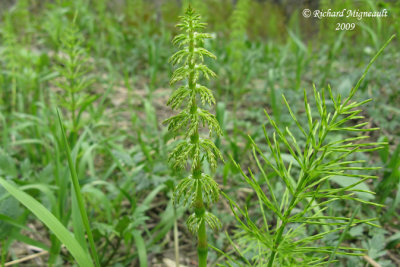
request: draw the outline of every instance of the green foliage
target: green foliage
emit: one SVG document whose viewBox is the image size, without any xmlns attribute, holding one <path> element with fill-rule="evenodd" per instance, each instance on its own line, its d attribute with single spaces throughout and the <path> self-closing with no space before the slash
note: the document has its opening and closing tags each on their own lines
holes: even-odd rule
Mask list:
<svg viewBox="0 0 400 267">
<path fill-rule="evenodd" d="M 206 201 L 208 205 L 219 200 L 219 189 L 217 184 L 209 175 L 202 173 L 202 163 L 205 158 L 214 171 L 217 166 L 217 158 L 223 159 L 219 150 L 211 140 L 199 137 L 199 130 L 201 126 L 208 126 L 210 134 L 222 135 L 222 131 L 215 116 L 208 111 L 198 106 L 200 101 L 202 105 L 215 103 L 214 97 L 210 89 L 199 83 L 202 76 L 208 79 L 217 75 L 204 64 L 205 57 L 216 58 L 213 54 L 203 47 L 204 40 L 212 36 L 200 32 L 207 25 L 200 21 L 200 16 L 189 6 L 181 19 L 181 23 L 177 25 L 184 33 L 177 35 L 172 42 L 181 49 L 170 58 L 170 62 L 174 65 L 182 65 L 173 72 L 170 83 L 171 85 L 184 80 L 185 84 L 177 89 L 170 98 L 167 104 L 174 108 L 179 108 L 184 102 L 187 106 L 178 114 L 166 120 L 169 129 L 175 136 L 185 131 L 184 138 L 171 153 L 169 158 L 175 168 L 183 168 L 191 162 L 191 175 L 180 182 L 175 189 L 174 198 L 177 202 L 183 198 L 185 204 L 189 203 L 195 212 L 187 219 L 187 224 L 190 231 L 198 235 L 199 266 L 207 266 L 207 239 L 205 229 L 206 224 L 213 229 L 219 229 L 220 223 L 216 216 L 206 211 L 203 201 Z"/>
<path fill-rule="evenodd" d="M 219 189 L 218 184 L 214 181 L 212 177 L 208 175 L 203 173 L 201 179 L 195 179 L 191 176 L 183 179 L 177 186 L 174 193 L 174 198 L 176 202 L 180 202 L 182 198 L 184 205 L 188 204 L 188 200 L 194 201 L 199 197 L 196 195 L 205 192 L 205 201 L 209 207 L 213 203 L 217 202 L 219 197 Z M 190 203 L 191 207 L 195 203 Z M 197 190 L 198 187 L 201 190 Z"/>
<path fill-rule="evenodd" d="M 380 205 L 357 197 L 357 193 L 376 194 L 370 190 L 358 189 L 357 186 L 370 179 L 378 178 L 369 172 L 380 168 L 367 166 L 365 160 L 352 159 L 359 153 L 372 151 L 382 148 L 383 142 L 361 142 L 370 136 L 363 134 L 379 128 L 366 128 L 367 122 L 359 123 L 358 120 L 363 119 L 361 106 L 371 101 L 370 99 L 359 102 L 353 100 L 354 96 L 373 62 L 394 37 L 393 35 L 369 63 L 363 75 L 344 100 L 340 93 L 336 98 L 328 85 L 329 99 L 325 95 L 325 91 L 318 92 L 314 85 L 314 97 L 318 112 L 317 117 L 313 114 L 305 89 L 304 93 L 304 106 L 308 124 L 306 128 L 301 124 L 283 95 L 284 101 L 292 118 L 306 143 L 301 146 L 288 127 L 282 131 L 266 111 L 265 113 L 274 131 L 271 136 L 264 127 L 265 140 L 269 148 L 269 153 L 264 153 L 252 139 L 254 159 L 261 173 L 268 190 L 268 196 L 249 168 L 248 175 L 237 165 L 246 181 L 254 190 L 259 200 L 264 224 L 261 226 L 249 216 L 247 210 L 240 207 L 227 196 L 234 214 L 240 225 L 238 236 L 241 244 L 249 243 L 243 254 L 249 253 L 249 247 L 258 252 L 252 260 L 252 266 L 306 266 L 326 264 L 324 254 L 331 255 L 328 262 L 333 262 L 334 254 L 360 256 L 362 249 L 340 246 L 344 234 L 339 240 L 337 246 L 320 244 L 319 240 L 343 229 L 346 233 L 351 227 L 364 223 L 375 226 L 372 222 L 378 218 L 358 219 L 354 215 L 350 218 L 329 215 L 328 209 L 337 202 L 347 202 L 352 201 L 377 206 Z M 285 186 L 284 195 L 280 197 L 276 195 L 272 180 L 261 163 L 263 161 L 267 169 L 281 179 Z M 353 178 L 353 182 L 342 188 L 329 187 L 329 181 L 338 176 Z M 305 228 L 315 225 L 322 227 L 323 231 L 313 234 L 304 235 Z M 340 132 L 350 132 L 355 136 L 339 140 L 334 136 Z M 291 159 L 289 164 L 285 164 L 282 155 L 284 150 L 289 151 Z M 273 212 L 274 223 L 271 225 L 270 219 L 265 216 L 265 208 Z M 297 172 L 294 166 L 299 167 Z"/>
<path fill-rule="evenodd" d="M 100 265 L 96 249 L 94 242 L 92 231 L 90 226 L 87 214 L 85 205 L 81 191 L 77 174 L 75 164 L 72 160 L 71 152 L 68 143 L 65 132 L 60 115 L 57 109 L 58 121 L 61 129 L 63 142 L 63 148 L 67 155 L 69 169 L 70 169 L 71 178 L 74 190 L 74 195 L 77 201 L 77 206 L 78 204 L 80 214 L 89 242 L 91 250 L 92 256 L 94 260 L 96 266 L 99 267 Z"/>
<path fill-rule="evenodd" d="M 382 204 L 387 198 L 394 189 L 397 189 L 400 181 L 400 144 L 398 144 L 393 153 L 389 153 L 389 144 L 386 144 L 380 152 L 380 156 L 382 161 L 385 165 L 384 166 L 384 172 L 382 180 L 378 183 L 377 189 L 380 193 L 379 198 Z M 394 211 L 396 205 L 393 205 L 390 209 L 390 213 Z M 387 142 L 387 138 L 383 139 Z"/>
<path fill-rule="evenodd" d="M 78 131 L 82 127 L 83 123 L 81 120 L 83 112 L 96 100 L 97 96 L 91 95 L 88 91 L 95 80 L 88 74 L 91 68 L 88 63 L 89 59 L 85 49 L 83 47 L 81 38 L 79 32 L 79 30 L 74 21 L 66 30 L 64 35 L 61 36 L 61 48 L 60 52 L 57 56 L 58 64 L 55 69 L 60 75 L 56 82 L 57 86 L 62 89 L 63 93 L 58 96 L 58 103 L 68 111 L 68 116 L 70 120 L 68 126 L 71 132 L 71 136 L 74 145 L 76 140 Z"/>
<path fill-rule="evenodd" d="M 274 149 L 273 128 L 260 110 L 265 108 L 294 149 L 294 144 L 284 127 L 289 129 L 301 150 L 306 149 L 307 139 L 296 125 L 280 96 L 282 91 L 303 130 L 310 133 L 302 95 L 291 91 L 311 88 L 314 80 L 318 89 L 330 82 L 333 95 L 346 96 L 376 48 L 399 29 L 399 1 L 320 1 L 319 9 L 388 10 L 388 18 L 348 19 L 357 23 L 354 31 L 334 31 L 335 22 L 341 22 L 339 18 L 307 19 L 300 14 L 303 8 L 317 9 L 315 2 L 294 6 L 285 1 L 193 0 L 169 1 L 41 0 L 0 1 L 0 176 L 14 187 L 32 197 L 55 217 L 90 257 L 90 245 L 75 191 L 79 185 L 101 266 L 139 266 L 172 265 L 158 260 L 169 258 L 182 265 L 191 266 L 194 246 L 186 246 L 191 231 L 227 254 L 227 261 L 210 250 L 207 265 L 252 266 L 260 258 L 258 252 L 265 246 L 250 235 L 236 229 L 236 221 L 225 200 L 217 203 L 221 188 L 248 216 L 249 228 L 269 245 L 279 222 L 275 213 L 263 203 L 245 182 L 239 170 L 232 161 L 216 168 L 220 155 L 230 154 L 251 180 L 250 168 L 255 179 L 252 185 L 274 203 L 263 174 L 251 154 L 255 144 L 280 172 L 260 125 L 265 125 Z M 359 152 L 349 155 L 349 161 L 367 161 L 348 165 L 352 168 L 378 164 L 382 169 L 365 173 L 381 177 L 374 181 L 339 174 L 328 179 L 319 189 L 343 189 L 356 183 L 350 197 L 369 202 L 377 201 L 385 207 L 375 207 L 347 199 L 333 201 L 326 210 L 314 206 L 310 215 L 331 216 L 327 223 L 341 225 L 308 224 L 303 227 L 297 222 L 289 222 L 283 235 L 293 242 L 340 227 L 344 230 L 329 233 L 309 246 L 330 247 L 332 254 L 305 253 L 319 262 L 324 256 L 341 261 L 333 266 L 361 266 L 366 264 L 366 257 L 343 256 L 343 246 L 364 248 L 367 255 L 383 267 L 395 265 L 400 240 L 398 208 L 400 204 L 399 177 L 400 90 L 399 53 L 396 42 L 374 63 L 356 95 L 359 100 L 379 96 L 379 100 L 367 103 L 360 114 L 366 118 L 347 121 L 344 128 L 368 121 L 364 128 L 380 127 L 380 131 L 372 131 L 371 138 L 348 141 L 354 144 L 381 142 L 384 147 L 379 153 Z M 0 266 L 35 253 L 30 246 L 49 252 L 19 265 L 69 266 L 78 264 L 51 229 L 47 228 L 38 217 L 0 186 Z M 190 75 L 185 68 L 176 73 L 173 94 L 165 86 L 171 77 L 172 69 L 166 62 L 173 53 L 170 36 L 177 36 L 176 19 L 189 3 L 201 14 L 210 34 L 201 33 L 205 38 L 197 42 L 196 69 L 192 75 L 197 85 L 189 90 Z M 257 158 L 270 184 L 281 214 L 288 208 L 279 205 L 290 202 L 291 195 L 284 182 L 256 151 Z M 276 132 L 283 167 L 290 170 L 294 190 L 301 167 Z M 61 109 L 78 183 L 73 186 L 60 128 L 55 113 L 56 107 Z M 345 130 L 336 130 L 327 135 L 326 143 L 360 137 L 361 133 Z M 74 69 L 76 84 L 88 82 L 87 88 L 75 92 L 67 78 Z M 186 65 L 190 53 L 184 51 L 175 60 L 178 68 Z M 184 29 L 176 44 L 183 50 L 190 44 Z M 358 221 L 379 216 L 380 229 Z M 292 215 L 299 214 L 308 203 L 306 198 L 293 209 Z M 312 119 L 320 121 L 318 109 L 310 102 Z M 327 113 L 334 113 L 334 103 L 326 99 Z M 203 242 L 199 250 L 203 267 L 206 249 Z M 196 128 L 203 143 L 192 144 Z M 180 146 L 181 150 L 171 157 L 168 165 L 168 152 Z M 170 117 L 170 130 L 160 126 L 162 121 Z M 201 178 L 195 180 L 194 169 L 201 165 Z M 191 112 L 190 105 L 195 98 L 198 115 Z M 211 233 L 211 229 L 218 227 L 229 234 Z M 71 91 L 75 98 L 75 121 L 71 109 L 73 104 Z M 360 170 L 350 169 L 350 174 L 366 174 Z M 189 220 L 187 231 L 181 218 Z M 266 267 L 268 257 L 258 262 Z M 328 162 L 337 151 L 325 157 Z M 262 228 L 268 224 L 271 234 Z M 284 239 L 280 252 L 287 246 Z M 169 107 L 164 106 L 169 94 Z M 88 105 L 78 105 L 87 99 Z M 369 194 L 373 187 L 377 194 Z M 237 253 L 229 253 L 231 246 Z"/>
<path fill-rule="evenodd" d="M 11 19 L 10 15 L 6 17 L 6 24 L 3 29 L 2 36 L 4 41 L 5 47 L 4 51 L 2 54 L 6 62 L 6 66 L 9 71 L 8 77 L 9 77 L 11 81 L 10 85 L 10 89 L 5 91 L 10 96 L 10 100 L 9 107 L 11 111 L 15 111 L 17 109 L 16 104 L 17 106 L 17 74 L 20 69 L 18 54 L 17 38 L 15 32 Z"/>
<path fill-rule="evenodd" d="M 250 0 L 239 0 L 236 5 L 235 10 L 234 10 L 230 19 L 231 21 L 230 25 L 231 29 L 230 35 L 231 41 L 230 51 L 232 72 L 233 80 L 236 82 L 242 78 L 243 74 L 242 70 L 243 68 L 244 60 L 243 51 L 245 48 L 246 33 L 249 16 L 249 12 Z"/>
<path fill-rule="evenodd" d="M 80 266 L 87 266 L 89 267 L 94 266 L 92 262 L 89 254 L 82 248 L 78 242 L 73 236 L 52 213 L 51 213 L 40 203 L 29 195 L 0 177 L 0 183 L 2 187 L 6 190 L 14 197 L 19 201 L 42 221 L 65 245 Z"/>
<path fill-rule="evenodd" d="M 18 203 L 18 201 L 11 197 L 7 196 L 7 191 L 2 187 L 0 187 L 0 214 L 4 216 L 10 220 L 6 221 L 0 220 L 0 240 L 2 240 L 6 239 L 8 234 L 13 228 L 13 224 L 9 223 L 14 221 L 16 220 L 20 213 L 20 209 Z"/>
</svg>

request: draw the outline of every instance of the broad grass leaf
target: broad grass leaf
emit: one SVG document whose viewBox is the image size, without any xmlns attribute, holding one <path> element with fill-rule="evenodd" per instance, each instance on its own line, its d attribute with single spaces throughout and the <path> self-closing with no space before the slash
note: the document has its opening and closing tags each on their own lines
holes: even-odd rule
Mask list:
<svg viewBox="0 0 400 267">
<path fill-rule="evenodd" d="M 19 189 L 4 179 L 0 177 L 0 184 L 14 197 L 29 210 L 56 235 L 59 240 L 63 243 L 80 266 L 85 267 L 94 267 L 93 263 L 88 253 L 82 248 L 78 242 L 73 236 L 71 232 L 65 228 L 59 220 L 49 211 L 40 203 L 32 197 Z"/>
</svg>

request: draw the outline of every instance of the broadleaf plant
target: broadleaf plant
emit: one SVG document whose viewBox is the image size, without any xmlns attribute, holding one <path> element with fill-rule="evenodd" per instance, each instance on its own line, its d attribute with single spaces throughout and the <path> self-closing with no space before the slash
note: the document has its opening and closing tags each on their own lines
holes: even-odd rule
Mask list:
<svg viewBox="0 0 400 267">
<path fill-rule="evenodd" d="M 378 178 L 370 172 L 380 168 L 367 166 L 365 160 L 359 160 L 357 154 L 376 150 L 384 146 L 385 142 L 364 142 L 369 136 L 364 134 L 379 128 L 368 128 L 368 122 L 358 122 L 363 119 L 361 106 L 373 100 L 369 99 L 360 102 L 354 101 L 354 96 L 374 61 L 394 37 L 393 35 L 384 46 L 380 49 L 367 66 L 363 74 L 355 86 L 351 89 L 348 97 L 342 98 L 340 94 L 336 97 L 328 85 L 329 98 L 324 90 L 318 92 L 314 85 L 314 96 L 317 109 L 316 113 L 312 112 L 305 89 L 304 96 L 306 122 L 304 126 L 293 112 L 289 104 L 283 95 L 284 101 L 301 137 L 302 142 L 286 127 L 283 131 L 265 110 L 266 117 L 274 132 L 269 134 L 264 126 L 265 141 L 270 151 L 265 152 L 249 137 L 253 145 L 253 153 L 255 164 L 259 169 L 262 178 L 258 179 L 249 167 L 248 172 L 241 168 L 239 164 L 235 163 L 245 180 L 253 189 L 259 201 L 261 218 L 255 221 L 254 215 L 249 213 L 247 208 L 243 208 L 227 195 L 222 193 L 228 199 L 235 217 L 240 224 L 235 236 L 236 240 L 235 249 L 248 266 L 312 266 L 321 265 L 326 266 L 335 261 L 336 255 L 363 256 L 363 249 L 341 245 L 345 235 L 350 228 L 363 223 L 372 226 L 379 226 L 373 223 L 377 218 L 359 218 L 357 212 L 361 204 L 382 206 L 358 196 L 362 194 L 376 194 L 368 189 L 360 189 L 359 185 L 368 180 Z M 358 207 L 350 213 L 350 217 L 333 215 L 330 210 L 338 202 L 344 203 L 355 202 Z M 328 183 L 338 177 L 349 179 L 348 185 L 343 187 L 333 187 Z M 284 185 L 284 194 L 278 194 L 272 180 L 273 176 L 279 177 Z M 328 242 L 321 240 L 327 236 L 338 236 L 342 232 L 337 240 Z M 341 139 L 337 133 L 350 133 L 350 138 Z M 285 150 L 290 154 L 290 163 L 284 160 Z M 225 253 L 216 249 L 231 261 L 241 266 Z"/>
<path fill-rule="evenodd" d="M 165 121 L 168 125 L 168 130 L 173 132 L 176 136 L 184 132 L 183 138 L 170 154 L 169 158 L 174 168 L 184 168 L 191 164 L 191 175 L 181 180 L 175 189 L 174 196 L 175 203 L 182 201 L 195 211 L 186 222 L 190 231 L 198 236 L 198 250 L 199 266 L 207 266 L 207 260 L 208 248 L 206 230 L 206 225 L 215 230 L 220 228 L 220 222 L 217 217 L 207 210 L 207 207 L 218 200 L 220 192 L 218 185 L 210 175 L 203 172 L 202 166 L 204 159 L 208 162 L 212 170 L 216 170 L 218 158 L 222 160 L 222 154 L 210 138 L 214 135 L 221 136 L 222 131 L 215 115 L 204 108 L 206 105 L 210 106 L 216 103 L 212 91 L 199 82 L 202 77 L 208 79 L 217 75 L 204 64 L 205 57 L 216 59 L 215 55 L 203 47 L 204 40 L 211 37 L 211 35 L 200 31 L 207 25 L 200 21 L 200 17 L 189 4 L 184 15 L 180 17 L 181 21 L 177 26 L 182 32 L 173 39 L 173 43 L 181 49 L 171 56 L 170 61 L 173 65 L 180 65 L 172 74 L 170 84 L 183 83 L 174 92 L 166 103 L 174 109 L 180 108 L 184 103 L 185 105 L 177 115 L 171 117 Z M 209 127 L 209 138 L 200 137 L 200 127 Z"/>
</svg>

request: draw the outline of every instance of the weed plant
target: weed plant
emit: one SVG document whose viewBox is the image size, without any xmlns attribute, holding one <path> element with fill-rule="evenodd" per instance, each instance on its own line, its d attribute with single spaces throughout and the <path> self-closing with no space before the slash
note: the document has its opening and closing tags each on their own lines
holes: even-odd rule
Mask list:
<svg viewBox="0 0 400 267">
<path fill-rule="evenodd" d="M 97 253 L 84 202 L 80 187 L 75 165 L 72 159 L 71 153 L 61 119 L 58 113 L 58 119 L 61 130 L 63 147 L 67 155 L 68 163 L 71 175 L 73 192 L 71 193 L 73 202 L 76 201 L 77 209 L 77 213 L 79 217 L 81 229 L 75 229 L 75 232 L 83 233 L 75 237 L 63 224 L 61 220 L 58 218 L 43 205 L 27 193 L 26 194 L 22 188 L 17 187 L 12 183 L 1 177 L 0 178 L 0 184 L 10 195 L 16 199 L 29 210 L 45 225 L 50 229 L 61 243 L 65 245 L 66 249 L 70 252 L 73 257 L 80 266 L 100 266 Z M 85 229 L 89 242 L 92 255 L 88 252 L 85 237 Z M 37 241 L 38 246 L 42 247 L 41 243 Z M 60 250 L 52 250 L 52 252 Z M 58 247 L 61 244 L 57 243 Z"/>
<path fill-rule="evenodd" d="M 233 151 L 235 160 L 239 160 L 239 156 L 237 144 L 239 139 L 238 136 L 240 133 L 238 115 L 237 116 L 238 110 L 242 102 L 241 97 L 245 92 L 245 86 L 250 78 L 249 67 L 250 63 L 243 52 L 246 48 L 247 29 L 248 23 L 250 1 L 246 0 L 241 0 L 236 3 L 235 8 L 230 18 L 230 25 L 231 29 L 230 33 L 229 56 L 230 74 L 228 95 L 233 97 L 233 108 L 232 112 L 233 122 L 233 130 L 232 139 L 230 142 L 231 148 Z"/>
<path fill-rule="evenodd" d="M 214 246 L 227 254 L 228 260 L 208 250 L 207 265 L 267 266 L 281 226 L 283 231 L 272 265 L 297 264 L 296 260 L 325 264 L 338 260 L 333 266 L 360 266 L 377 263 L 383 267 L 396 266 L 400 241 L 398 208 L 400 203 L 399 180 L 399 74 L 398 69 L 400 54 L 393 45 L 372 66 L 355 94 L 346 105 L 336 100 L 338 95 L 347 96 L 349 87 L 357 82 L 359 73 L 378 47 L 393 33 L 399 31 L 399 4 L 392 1 L 381 3 L 365 0 L 356 3 L 349 1 L 320 1 L 320 9 L 389 9 L 389 18 L 364 18 L 353 32 L 338 32 L 331 29 L 336 19 L 319 20 L 307 19 L 283 1 L 229 0 L 157 1 L 129 0 L 125 1 L 87 0 L 0 1 L 0 266 L 18 259 L 19 265 L 78 266 L 155 266 L 168 259 L 187 266 L 194 266 L 190 237 L 180 219 L 186 216 L 185 200 L 193 213 L 189 226 L 204 241 L 200 249 L 202 264 L 206 262 L 204 248 Z M 181 130 L 162 127 L 159 122 L 172 115 L 165 103 L 171 90 L 165 88 L 171 73 L 166 59 L 172 54 L 171 36 L 176 34 L 176 17 L 189 2 L 201 15 L 214 39 L 201 38 L 192 44 L 203 53 L 205 47 L 218 57 L 218 62 L 201 53 L 196 56 L 195 68 L 203 64 L 218 72 L 218 78 L 207 83 L 217 98 L 214 114 L 225 137 L 219 136 L 213 115 L 214 105 L 210 92 L 203 87 L 204 73 L 186 69 L 191 63 L 189 54 L 181 58 L 175 78 L 184 76 L 169 105 L 180 112 Z M 169 148 L 184 143 L 196 146 L 194 130 L 198 124 L 199 142 L 206 139 L 207 126 L 214 134 L 208 140 L 225 154 L 231 154 L 234 160 L 218 165 L 215 173 L 210 167 L 216 162 L 219 153 L 200 153 L 201 179 L 183 179 L 172 196 L 178 177 L 194 176 L 195 154 L 190 151 L 186 160 L 179 158 L 187 168 L 178 169 L 175 164 L 177 157 L 168 157 Z M 340 129 L 329 130 L 317 153 L 313 153 L 320 140 L 319 133 L 327 130 L 338 107 L 343 110 L 357 99 L 369 98 L 379 93 L 379 100 L 363 105 L 362 112 L 338 115 L 336 122 L 353 115 Z M 316 108 L 307 91 L 312 119 L 311 131 L 302 97 L 296 89 L 313 87 L 311 81 L 317 81 L 316 89 L 330 82 L 335 103 L 330 100 L 329 91 L 321 92 Z M 330 163 L 344 153 L 339 146 L 358 150 L 339 160 L 335 172 L 347 167 L 343 174 L 381 176 L 377 180 L 335 175 L 314 186 Z M 219 188 L 213 181 L 203 177 L 221 177 L 221 187 L 231 200 L 236 213 L 245 225 L 235 231 L 236 221 L 225 199 L 214 204 Z M 215 213 L 228 235 L 212 235 L 207 222 L 200 228 L 202 211 Z M 371 132 L 371 146 L 360 147 L 368 139 L 348 140 L 364 136 L 350 128 L 365 121 L 370 122 L 363 129 L 378 127 L 382 130 Z M 292 197 L 289 184 L 278 176 L 288 178 L 293 190 L 308 188 L 297 196 L 298 201 L 289 207 Z M 191 113 L 193 95 L 189 85 L 195 79 L 197 114 Z M 259 110 L 265 106 L 280 133 Z M 56 115 L 57 107 L 62 115 L 66 139 Z M 384 167 L 380 170 L 353 169 L 368 165 Z M 261 124 L 266 124 L 265 129 L 273 150 L 269 149 Z M 285 138 L 302 164 L 295 159 L 281 135 Z M 377 153 L 368 153 L 376 145 L 385 147 Z M 281 91 L 290 105 L 291 112 L 287 112 Z M 201 205 L 196 188 L 200 187 L 204 210 Z M 320 102 L 326 114 L 321 117 L 318 107 Z M 183 29 L 182 42 L 191 35 Z M 375 201 L 385 206 L 375 207 L 367 203 Z M 241 171 L 252 184 L 246 186 Z M 366 255 L 352 258 L 345 253 Z M 278 212 L 269 209 L 266 198 Z M 184 50 L 190 47 L 189 42 L 179 47 Z M 295 125 L 299 122 L 307 136 Z M 237 251 L 229 252 L 230 242 Z M 299 177 L 303 177 L 304 185 L 299 184 Z M 317 234 L 330 232 L 322 238 Z M 344 161 L 356 161 L 345 166 Z M 365 221 L 378 216 L 377 221 Z M 285 125 L 296 139 L 295 143 Z M 270 192 L 265 176 L 272 187 Z M 267 158 L 274 168 L 263 160 Z M 317 247 L 316 252 L 306 250 Z M 366 249 L 352 250 L 346 247 Z M 379 192 L 374 196 L 369 191 Z"/>
<path fill-rule="evenodd" d="M 368 122 L 358 122 L 363 119 L 361 106 L 373 100 L 369 99 L 359 102 L 355 101 L 354 97 L 372 64 L 394 37 L 393 35 L 371 60 L 359 81 L 351 90 L 348 97 L 344 98 L 339 94 L 335 97 L 329 85 L 328 88 L 329 98 L 326 97 L 325 89 L 318 93 L 314 85 L 314 97 L 318 113 L 313 112 L 304 89 L 304 106 L 308 125 L 302 125 L 283 95 L 284 101 L 291 116 L 301 134 L 301 138 L 305 140 L 305 146 L 300 146 L 298 140 L 289 128 L 281 129 L 265 110 L 269 124 L 275 129 L 272 135 L 264 128 L 264 133 L 269 152 L 264 152 L 252 139 L 254 159 L 262 175 L 262 181 L 257 179 L 250 168 L 247 173 L 237 164 L 246 182 L 252 187 L 258 198 L 262 221 L 254 220 L 246 208 L 241 207 L 231 198 L 224 194 L 229 201 L 235 217 L 240 224 L 236 237 L 242 249 L 239 253 L 247 266 L 311 266 L 328 265 L 335 262 L 335 255 L 362 256 L 364 249 L 340 245 L 344 237 L 351 227 L 364 223 L 373 226 L 380 227 L 374 223 L 379 218 L 358 218 L 359 206 L 351 212 L 351 217 L 330 215 L 329 209 L 338 202 L 343 204 L 351 201 L 374 206 L 381 206 L 362 197 L 366 194 L 376 194 L 372 191 L 361 189 L 357 186 L 370 179 L 379 178 L 370 174 L 380 167 L 365 166 L 365 160 L 354 159 L 358 153 L 374 151 L 383 147 L 386 142 L 362 142 L 369 136 L 364 133 L 378 130 L 378 128 L 367 128 Z M 269 172 L 283 180 L 284 192 L 282 196 L 277 195 L 273 180 Z M 320 240 L 327 236 L 342 231 L 336 244 L 323 244 Z M 344 178 L 349 180 L 346 186 L 339 188 L 331 187 L 328 182 Z M 334 138 L 338 132 L 349 132 L 351 137 L 343 139 Z M 285 150 L 290 153 L 290 163 L 286 164 L 282 155 Z M 306 234 L 307 228 L 315 227 L 316 233 Z M 268 194 L 264 192 L 261 183 L 265 183 Z M 267 215 L 269 211 L 273 213 L 273 217 Z M 249 254 L 254 256 L 248 260 Z"/>
<path fill-rule="evenodd" d="M 55 83 L 63 90 L 62 94 L 58 96 L 58 103 L 68 111 L 69 122 L 68 127 L 70 131 L 70 139 L 73 145 L 76 143 L 79 130 L 83 127 L 82 116 L 84 111 L 96 100 L 97 96 L 89 94 L 88 90 L 94 81 L 94 79 L 88 75 L 91 66 L 87 65 L 89 58 L 85 50 L 82 46 L 81 38 L 79 34 L 79 30 L 75 23 L 75 19 L 66 30 L 65 33 L 61 38 L 61 49 L 59 54 L 57 55 L 59 63 L 56 67 L 56 71 L 60 74 L 60 79 Z"/>
<path fill-rule="evenodd" d="M 214 134 L 218 136 L 222 135 L 222 131 L 215 116 L 199 105 L 211 105 L 216 103 L 211 90 L 200 84 L 200 77 L 210 78 L 217 75 L 204 64 L 204 57 L 215 59 L 215 55 L 202 47 L 205 38 L 211 38 L 210 34 L 200 32 L 207 25 L 201 21 L 201 17 L 189 6 L 186 10 L 185 15 L 181 17 L 181 23 L 177 25 L 183 32 L 173 39 L 173 43 L 182 49 L 169 58 L 172 65 L 181 64 L 173 73 L 170 83 L 171 85 L 184 80 L 184 84 L 174 91 L 167 104 L 174 109 L 186 105 L 180 113 L 166 120 L 168 124 L 168 130 L 177 135 L 183 131 L 183 139 L 169 155 L 174 168 L 183 168 L 190 164 L 191 175 L 181 180 L 175 189 L 174 198 L 176 202 L 183 200 L 184 205 L 188 204 L 195 212 L 187 219 L 187 225 L 190 231 L 198 236 L 198 260 L 201 267 L 207 266 L 207 257 L 208 251 L 206 225 L 215 231 L 221 226 L 218 218 L 207 210 L 208 206 L 219 200 L 219 189 L 218 185 L 211 176 L 203 171 L 203 163 L 204 159 L 208 162 L 212 170 L 216 170 L 218 158 L 222 159 L 222 155 L 210 138 L 200 138 L 200 126 L 208 125 L 210 137 Z"/>
<path fill-rule="evenodd" d="M 243 50 L 245 50 L 246 31 L 247 29 L 249 13 L 249 0 L 239 0 L 236 5 L 235 9 L 232 14 L 231 18 L 231 31 L 230 35 L 231 41 L 230 55 L 232 59 L 231 58 L 232 76 L 233 84 L 237 86 L 239 81 L 243 81 L 244 57 Z M 233 90 L 233 94 L 234 93 L 239 90 Z M 237 101 L 236 96 L 235 99 Z"/>
<path fill-rule="evenodd" d="M 17 111 L 17 86 L 18 76 L 17 74 L 20 69 L 18 58 L 18 54 L 19 50 L 18 49 L 15 31 L 9 15 L 6 20 L 6 25 L 3 30 L 3 37 L 5 45 L 5 51 L 2 53 L 6 60 L 7 68 L 10 71 L 8 76 L 11 81 L 10 83 L 10 87 L 9 94 L 10 95 L 9 108 L 10 112 Z"/>
</svg>

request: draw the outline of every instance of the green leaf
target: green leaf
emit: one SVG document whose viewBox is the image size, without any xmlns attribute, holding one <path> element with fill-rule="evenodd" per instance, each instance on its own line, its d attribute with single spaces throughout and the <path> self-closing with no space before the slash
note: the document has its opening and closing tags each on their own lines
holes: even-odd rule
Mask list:
<svg viewBox="0 0 400 267">
<path fill-rule="evenodd" d="M 76 167 L 72 159 L 71 152 L 68 143 L 66 135 L 62 122 L 60 114 L 57 109 L 58 120 L 61 130 L 63 139 L 63 143 L 64 149 L 67 155 L 68 164 L 70 171 L 72 183 L 73 190 L 74 192 L 73 197 L 76 198 L 77 206 L 79 208 L 79 212 L 81 216 L 82 222 L 87 234 L 93 258 L 94 258 L 96 266 L 100 266 L 97 252 L 95 246 L 94 241 L 89 222 L 85 207 L 85 205 L 81 191 L 79 181 L 77 174 Z"/>
<path fill-rule="evenodd" d="M 11 157 L 4 151 L 0 149 L 0 175 L 2 175 L 12 177 L 16 177 L 17 175 L 17 170 L 16 168 L 14 159 Z"/>
<path fill-rule="evenodd" d="M 140 267 L 148 267 L 147 258 L 146 246 L 144 241 L 139 231 L 134 230 L 136 231 L 133 231 L 133 235 L 138 252 L 140 264 Z"/>
<path fill-rule="evenodd" d="M 17 227 L 24 228 L 26 227 L 19 224 L 21 223 L 15 220 L 19 216 L 20 210 L 18 202 L 14 198 L 10 197 L 8 193 L 1 186 L 0 189 L 0 240 L 2 240 L 7 237 L 7 234 L 11 231 L 13 227 Z"/>
<path fill-rule="evenodd" d="M 8 182 L 3 178 L 0 177 L 0 184 L 14 197 L 29 210 L 56 235 L 59 240 L 63 243 L 74 258 L 80 266 L 85 267 L 94 267 L 93 263 L 90 257 L 80 245 L 77 240 L 73 237 L 72 233 L 66 229 L 58 219 L 40 203 L 29 195 L 19 189 Z"/>
</svg>

